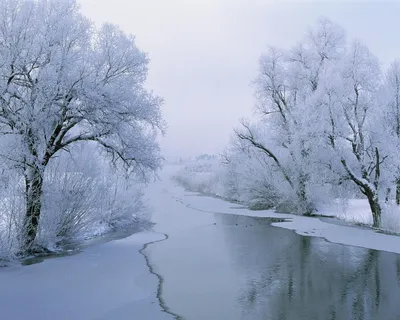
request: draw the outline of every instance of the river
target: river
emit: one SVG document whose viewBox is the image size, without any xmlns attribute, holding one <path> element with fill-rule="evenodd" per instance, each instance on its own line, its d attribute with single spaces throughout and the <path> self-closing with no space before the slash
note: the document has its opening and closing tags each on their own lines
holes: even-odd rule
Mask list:
<svg viewBox="0 0 400 320">
<path fill-rule="evenodd" d="M 302 236 L 288 229 L 299 225 L 311 235 L 325 235 L 329 239 L 377 248 L 389 248 L 388 251 L 399 252 L 399 237 L 377 234 L 370 230 L 335 225 L 318 220 L 263 212 L 251 212 L 239 206 L 218 199 L 200 196 L 185 191 L 168 178 L 173 172 L 164 171 L 161 180 L 149 186 L 146 195 L 153 211 L 154 232 L 138 232 L 131 235 L 132 230 L 123 231 L 92 240 L 80 247 L 81 251 L 54 259 L 32 259 L 31 265 L 0 268 L 0 319 L 81 320 L 168 320 L 173 319 L 202 320 L 400 320 L 400 254 L 329 242 L 320 237 Z M 252 217 L 248 215 L 264 215 L 264 217 Z"/>
<path fill-rule="evenodd" d="M 301 236 L 292 231 L 272 226 L 276 219 L 251 217 L 230 213 L 225 215 L 219 207 L 217 212 L 201 210 L 188 206 L 186 200 L 196 196 L 166 182 L 161 182 L 150 187 L 150 193 L 157 197 L 154 208 L 155 231 L 166 234 L 169 239 L 146 246 L 145 253 L 153 272 L 157 274 L 162 281 L 159 294 L 165 307 L 180 318 L 190 320 L 234 320 L 239 319 L 258 320 L 297 320 L 302 319 L 313 320 L 400 319 L 400 258 L 397 254 L 331 243 L 316 237 Z M 207 201 L 205 197 L 198 197 L 195 202 Z M 227 204 L 235 209 L 240 214 L 240 208 Z"/>
</svg>

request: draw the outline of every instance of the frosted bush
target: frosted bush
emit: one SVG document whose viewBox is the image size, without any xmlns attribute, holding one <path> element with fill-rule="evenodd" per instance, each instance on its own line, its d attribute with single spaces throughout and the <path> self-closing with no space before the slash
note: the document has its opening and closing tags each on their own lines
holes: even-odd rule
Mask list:
<svg viewBox="0 0 400 320">
<path fill-rule="evenodd" d="M 218 158 L 216 156 L 202 155 L 194 160 L 186 162 L 180 170 L 175 174 L 174 179 L 188 190 L 201 193 L 206 195 L 210 195 L 222 197 L 225 197 L 225 194 L 222 180 L 223 170 Z"/>
<path fill-rule="evenodd" d="M 58 158 L 51 162 L 44 177 L 44 186 L 42 198 L 43 210 L 39 225 L 39 232 L 37 238 L 37 243 L 45 248 L 54 249 L 66 241 L 83 239 L 99 235 L 117 228 L 129 226 L 141 220 L 149 220 L 148 211 L 144 202 L 143 185 L 127 179 L 119 172 L 105 164 L 99 154 L 93 149 L 85 152 L 78 148 L 74 148 L 68 153 L 64 153 Z M 4 171 L 2 177 L 7 182 L 1 185 L 0 192 L 0 260 L 10 260 L 17 257 L 23 242 L 22 235 L 22 225 L 25 209 L 25 199 L 23 191 L 23 178 L 14 170 L 8 170 L 6 175 Z"/>
<path fill-rule="evenodd" d="M 24 205 L 24 200 L 23 193 L 21 190 L 21 185 L 19 177 L 11 172 L 7 172 L 7 174 L 3 173 L 2 180 L 3 183 L 0 187 L 0 261 L 3 259 L 10 260 L 16 257 L 19 250 L 22 239 L 21 238 L 21 234 L 23 214 L 25 208 Z"/>
<path fill-rule="evenodd" d="M 69 239 L 87 237 L 100 234 L 116 227 L 133 223 L 137 220 L 137 214 L 145 208 L 143 201 L 142 184 L 136 185 L 123 177 L 120 173 L 107 166 L 102 160 L 99 154 L 94 150 L 87 152 L 80 150 L 74 154 L 65 154 L 56 161 L 48 168 L 45 178 L 43 200 L 43 214 L 40 225 L 39 242 L 48 247 L 50 244 Z"/>
</svg>

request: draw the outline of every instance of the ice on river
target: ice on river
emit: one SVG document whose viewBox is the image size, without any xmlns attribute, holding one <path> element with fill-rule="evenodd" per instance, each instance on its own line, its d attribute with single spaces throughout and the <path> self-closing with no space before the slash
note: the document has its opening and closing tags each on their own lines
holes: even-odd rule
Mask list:
<svg viewBox="0 0 400 320">
<path fill-rule="evenodd" d="M 143 255 L 139 251 L 145 243 L 164 239 L 164 235 L 142 232 L 121 240 L 117 240 L 104 244 L 91 247 L 78 254 L 61 258 L 48 259 L 41 263 L 28 266 L 19 266 L 0 269 L 0 319 L 19 320 L 26 319 L 55 320 L 73 320 L 143 319 L 166 320 L 174 317 L 162 311 L 157 298 L 158 278 L 150 273 Z"/>
</svg>

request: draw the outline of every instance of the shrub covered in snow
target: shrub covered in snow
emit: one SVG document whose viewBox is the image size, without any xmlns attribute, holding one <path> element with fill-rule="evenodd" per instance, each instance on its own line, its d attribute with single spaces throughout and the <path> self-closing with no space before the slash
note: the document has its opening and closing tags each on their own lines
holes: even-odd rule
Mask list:
<svg viewBox="0 0 400 320">
<path fill-rule="evenodd" d="M 222 179 L 222 172 L 223 168 L 217 156 L 213 155 L 202 155 L 192 160 L 188 160 L 183 164 L 181 169 L 175 174 L 174 178 L 177 182 L 188 190 L 201 193 L 206 195 L 210 195 L 222 197 L 225 197 Z"/>
<path fill-rule="evenodd" d="M 43 213 L 40 220 L 37 241 L 38 245 L 48 248 L 56 249 L 60 244 L 72 240 L 77 240 L 91 237 L 111 231 L 115 228 L 127 226 L 136 222 L 140 219 L 147 219 L 148 211 L 143 199 L 143 185 L 127 179 L 118 171 L 108 166 L 94 149 L 87 151 L 75 148 L 68 153 L 63 153 L 56 159 L 50 163 L 44 179 L 44 190 L 42 195 Z M 25 209 L 25 202 L 22 177 L 12 170 L 9 170 L 1 176 L 6 183 L 2 183 L 0 191 L 0 259 L 11 259 L 16 257 L 23 241 L 21 232 Z"/>
<path fill-rule="evenodd" d="M 173 178 L 187 190 L 213 196 L 221 197 L 231 201 L 238 201 L 247 205 L 250 209 L 257 210 L 272 209 L 278 212 L 286 213 L 299 214 L 298 207 L 295 202 L 297 197 L 290 193 L 290 189 L 283 188 L 284 182 L 277 177 L 265 164 L 252 157 L 239 153 L 227 161 L 227 157 L 222 158 L 217 156 L 199 157 L 190 161 L 186 161 L 176 173 Z M 368 201 L 350 184 L 343 183 L 339 185 L 334 185 L 327 189 L 310 187 L 310 197 L 312 197 L 315 208 L 314 214 L 330 216 L 352 223 L 364 225 L 372 225 L 373 221 Z M 400 209 L 393 201 L 387 203 L 382 214 L 381 229 L 392 232 L 400 232 Z"/>
</svg>

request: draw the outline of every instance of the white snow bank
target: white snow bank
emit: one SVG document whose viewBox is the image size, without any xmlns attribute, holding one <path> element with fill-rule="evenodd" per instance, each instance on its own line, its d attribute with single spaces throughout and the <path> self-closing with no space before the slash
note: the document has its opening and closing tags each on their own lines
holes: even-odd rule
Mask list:
<svg viewBox="0 0 400 320">
<path fill-rule="evenodd" d="M 337 217 L 340 219 L 355 223 L 370 224 L 372 225 L 372 216 L 369 205 L 367 199 L 353 199 L 349 200 L 341 199 L 335 199 L 332 203 L 324 204 L 320 204 L 317 208 L 318 211 L 315 213 L 318 215 Z"/>
<path fill-rule="evenodd" d="M 293 230 L 300 235 L 321 237 L 331 242 L 341 244 L 362 247 L 370 249 L 386 251 L 400 254 L 400 237 L 378 233 L 371 229 L 361 228 L 349 226 L 338 225 L 321 221 L 320 219 L 297 216 L 293 216 L 291 222 L 273 223 L 274 226 L 280 227 Z"/>
<path fill-rule="evenodd" d="M 223 167 L 216 157 L 207 158 L 188 161 L 178 166 L 170 166 L 174 172 L 172 175 L 175 181 L 186 189 L 206 195 L 221 197 L 227 199 L 232 199 L 227 190 L 227 186 L 224 185 L 224 175 L 225 173 Z M 325 203 L 321 201 L 316 201 L 317 211 L 313 214 L 319 215 L 335 217 L 341 220 L 352 223 L 372 226 L 373 220 L 369 204 L 367 199 L 327 199 L 323 197 L 316 197 L 319 199 L 324 199 Z M 381 223 L 381 227 L 383 230 L 400 233 L 400 208 L 393 203 L 384 204 Z M 245 188 L 232 198 L 246 203 L 251 204 L 255 199 L 255 203 L 262 198 L 253 199 L 246 193 Z M 261 189 L 261 194 L 267 191 Z M 286 203 L 284 207 L 288 207 Z"/>
<path fill-rule="evenodd" d="M 280 227 L 292 230 L 301 235 L 322 237 L 331 242 L 336 243 L 386 251 L 400 254 L 400 237 L 378 233 L 371 229 L 340 225 L 331 223 L 325 222 L 318 218 L 313 218 L 288 214 L 277 213 L 271 210 L 256 211 L 252 211 L 238 205 L 216 198 L 199 195 L 195 193 L 187 192 L 181 187 L 175 185 L 170 187 L 169 192 L 183 205 L 194 210 L 207 212 L 244 215 L 248 216 L 282 218 L 290 219 L 290 222 L 274 223 L 274 226 Z M 355 218 L 359 218 L 357 222 L 362 222 L 360 217 L 365 217 L 368 204 L 363 200 L 354 200 L 349 203 L 346 209 L 347 214 L 352 213 Z M 326 207 L 319 213 L 328 215 L 337 212 L 335 207 Z"/>
<path fill-rule="evenodd" d="M 144 232 L 135 234 L 127 238 L 92 247 L 76 255 L 60 258 L 46 260 L 42 263 L 29 266 L 21 266 L 5 268 L 0 268 L 0 318 L 17 320 L 30 319 L 51 320 L 56 319 L 60 320 L 67 319 L 81 320 L 136 319 L 173 319 L 173 317 L 162 311 L 157 298 L 158 278 L 150 273 L 143 256 L 138 251 L 147 243 L 164 239 L 164 235 Z"/>
<path fill-rule="evenodd" d="M 335 217 L 341 220 L 356 224 L 371 225 L 373 224 L 373 219 L 369 204 L 367 199 L 353 199 L 346 201 L 338 199 L 335 202 L 328 205 L 320 206 L 316 215 L 321 215 Z M 400 232 L 400 207 L 393 203 L 384 204 L 384 211 L 381 218 L 381 229 L 397 233 Z"/>
</svg>

